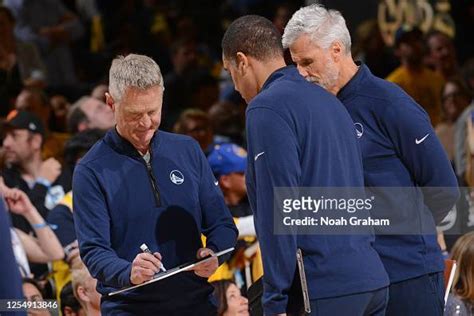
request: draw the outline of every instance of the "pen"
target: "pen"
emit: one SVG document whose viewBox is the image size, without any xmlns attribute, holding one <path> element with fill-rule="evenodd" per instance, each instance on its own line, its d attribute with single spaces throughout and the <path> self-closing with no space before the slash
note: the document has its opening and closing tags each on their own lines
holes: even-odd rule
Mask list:
<svg viewBox="0 0 474 316">
<path fill-rule="evenodd" d="M 152 253 L 148 247 L 144 242 L 140 247 L 140 248 L 143 252 L 152 254 Z M 167 271 L 164 266 L 162 262 L 160 262 L 160 269 L 164 272 L 166 272 Z"/>
</svg>

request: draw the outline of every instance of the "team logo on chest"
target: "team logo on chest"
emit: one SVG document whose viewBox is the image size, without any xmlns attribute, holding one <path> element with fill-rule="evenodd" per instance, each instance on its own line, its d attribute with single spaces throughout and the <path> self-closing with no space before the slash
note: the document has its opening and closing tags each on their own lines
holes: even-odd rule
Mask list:
<svg viewBox="0 0 474 316">
<path fill-rule="evenodd" d="M 170 173 L 170 178 L 171 182 L 172 182 L 177 185 L 181 185 L 184 181 L 184 177 L 182 173 L 178 170 L 172 170 Z"/>
<path fill-rule="evenodd" d="M 363 125 L 360 123 L 354 123 L 357 138 L 361 138 L 363 136 L 364 130 Z"/>
</svg>

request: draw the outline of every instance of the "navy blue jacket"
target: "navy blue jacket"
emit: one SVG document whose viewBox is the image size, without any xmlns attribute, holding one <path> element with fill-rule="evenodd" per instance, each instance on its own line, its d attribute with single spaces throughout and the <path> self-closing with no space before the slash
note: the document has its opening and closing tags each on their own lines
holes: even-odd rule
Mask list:
<svg viewBox="0 0 474 316">
<path fill-rule="evenodd" d="M 237 230 L 207 161 L 198 144 L 189 137 L 157 131 L 151 142 L 151 165 L 154 178 L 150 177 L 145 162 L 136 149 L 113 129 L 83 157 L 75 168 L 73 180 L 73 194 L 74 220 L 81 257 L 93 276 L 98 279 L 98 290 L 102 295 L 130 285 L 131 262 L 140 251 L 140 245 L 145 242 L 151 251 L 162 253 L 164 267 L 168 269 L 196 258 L 197 250 L 202 247 L 201 234 L 207 236 L 207 247 L 217 252 L 236 245 Z M 207 301 L 213 290 L 205 278 L 200 278 L 192 272 L 185 272 L 161 281 L 109 298 L 103 297 L 102 310 L 107 312 L 116 308 L 140 314 L 145 307 L 149 313 L 164 313 Z M 152 181 L 158 189 L 153 190 Z"/>
<path fill-rule="evenodd" d="M 382 194 L 375 194 L 379 204 L 378 208 L 395 212 L 393 216 L 403 220 L 409 225 L 414 222 L 422 223 L 424 227 L 420 234 L 402 235 L 377 235 L 374 245 L 380 256 L 390 277 L 392 283 L 443 270 L 444 264 L 436 237 L 435 223 L 439 223 L 446 215 L 459 197 L 456 177 L 443 149 L 433 130 L 427 113 L 409 96 L 399 86 L 374 76 L 365 65 L 361 65 L 357 73 L 341 90 L 337 96 L 346 107 L 356 125 L 363 158 L 365 184 L 375 192 L 377 187 L 404 187 L 403 196 L 390 193 L 384 188 Z"/>
<path fill-rule="evenodd" d="M 5 206 L 5 201 L 0 196 L 0 265 L 2 273 L 2 277 L 0 279 L 0 299 L 13 301 L 16 300 L 21 300 L 24 298 L 22 290 L 22 284 L 19 269 L 12 248 L 11 234 L 10 230 L 11 224 Z M 15 313 L 11 312 L 6 315 L 26 315 L 26 312 L 19 312 Z M 2 308 L 6 308 L 5 304 Z"/>
<path fill-rule="evenodd" d="M 296 249 L 301 248 L 304 254 L 304 260 L 310 295 L 311 299 L 340 296 L 378 289 L 388 285 L 388 278 L 378 255 L 371 245 L 374 239 L 373 235 L 349 235 L 341 236 L 316 234 L 310 235 L 274 234 L 274 209 L 273 200 L 275 187 L 363 187 L 363 167 L 352 120 L 342 104 L 333 96 L 323 89 L 308 82 L 300 76 L 294 67 L 286 67 L 276 71 L 267 79 L 261 91 L 249 104 L 247 111 L 248 168 L 246 176 L 249 200 L 254 213 L 256 229 L 261 248 L 264 267 L 264 290 L 263 303 L 266 314 L 285 313 L 288 301 L 288 292 L 292 284 L 296 269 Z"/>
</svg>

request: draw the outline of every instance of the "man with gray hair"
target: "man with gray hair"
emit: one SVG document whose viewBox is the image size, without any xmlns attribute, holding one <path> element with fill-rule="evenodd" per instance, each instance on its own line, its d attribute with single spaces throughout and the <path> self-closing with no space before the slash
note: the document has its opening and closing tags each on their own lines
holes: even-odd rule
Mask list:
<svg viewBox="0 0 474 316">
<path fill-rule="evenodd" d="M 333 188 L 349 187 L 351 192 L 364 193 L 362 161 L 351 119 L 343 105 L 328 92 L 305 81 L 293 66 L 286 67 L 281 42 L 281 36 L 271 21 L 260 16 L 248 15 L 235 20 L 228 28 L 222 40 L 223 60 L 224 67 L 230 74 L 236 88 L 248 104 L 246 115 L 246 129 L 248 148 L 246 179 L 249 200 L 254 216 L 255 226 L 261 249 L 264 271 L 263 281 L 264 289 L 262 301 L 265 315 L 286 314 L 299 315 L 310 310 L 317 315 L 383 315 L 386 305 L 388 278 L 378 254 L 371 246 L 374 239 L 372 230 L 356 231 L 346 225 L 342 234 L 336 235 L 333 229 L 326 230 L 318 225 L 304 229 L 297 224 L 290 228 L 280 229 L 282 224 L 279 210 L 278 194 L 274 192 L 275 188 L 289 188 L 296 191 L 303 187 L 313 189 L 313 195 L 322 187 L 334 192 Z M 303 301 L 297 265 L 297 248 L 303 253 L 308 295 Z"/>
<path fill-rule="evenodd" d="M 382 260 L 390 278 L 389 299 L 386 315 L 443 315 L 443 275 L 444 263 L 436 238 L 435 224 L 440 222 L 455 203 L 459 195 L 456 178 L 444 151 L 432 128 L 427 113 L 399 87 L 374 76 L 366 66 L 353 61 L 351 54 L 351 39 L 344 19 L 338 11 L 328 10 L 320 5 L 313 5 L 299 9 L 286 25 L 282 41 L 284 47 L 289 47 L 292 57 L 301 75 L 337 96 L 346 107 L 353 119 L 363 156 L 365 184 L 375 197 L 376 205 L 371 215 L 375 217 L 380 216 L 380 211 L 389 212 L 392 220 L 400 222 L 400 227 L 407 227 L 417 222 L 422 229 L 420 233 L 415 230 L 406 234 L 395 231 L 378 231 L 374 245 Z M 381 187 L 403 187 L 404 196 L 394 194 L 395 188 L 388 190 Z"/>
<path fill-rule="evenodd" d="M 216 313 L 216 308 L 211 301 L 213 289 L 207 282 L 207 278 L 218 268 L 218 261 L 215 257 L 209 262 L 196 266 L 194 271 L 184 272 L 154 283 L 109 297 L 110 292 L 127 286 L 140 284 L 151 279 L 158 272 L 234 246 L 237 238 L 237 230 L 207 161 L 198 144 L 189 137 L 157 131 L 160 124 L 163 93 L 163 79 L 158 65 L 149 57 L 131 54 L 125 57 L 117 57 L 110 68 L 109 91 L 106 95 L 106 101 L 114 113 L 117 125 L 83 157 L 75 168 L 73 183 L 74 191 L 74 219 L 81 257 L 93 277 L 98 280 L 98 292 L 102 294 L 101 311 L 105 314 L 127 315 L 148 313 L 154 315 L 211 315 Z M 140 251 L 144 242 L 149 247 L 150 253 Z M 201 233 L 207 237 L 204 249 L 201 240 Z"/>
</svg>

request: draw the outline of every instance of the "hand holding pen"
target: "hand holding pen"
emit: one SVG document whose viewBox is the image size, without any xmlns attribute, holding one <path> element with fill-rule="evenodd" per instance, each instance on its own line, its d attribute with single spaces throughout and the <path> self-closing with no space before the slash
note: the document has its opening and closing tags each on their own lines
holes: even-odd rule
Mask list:
<svg viewBox="0 0 474 316">
<path fill-rule="evenodd" d="M 132 268 L 130 276 L 130 280 L 132 284 L 136 285 L 151 280 L 155 274 L 159 272 L 162 267 L 163 271 L 164 269 L 162 262 L 161 263 L 162 258 L 161 254 L 157 252 L 152 253 L 144 243 L 141 247 L 143 252 L 138 254 L 135 258 L 132 263 Z"/>
</svg>

